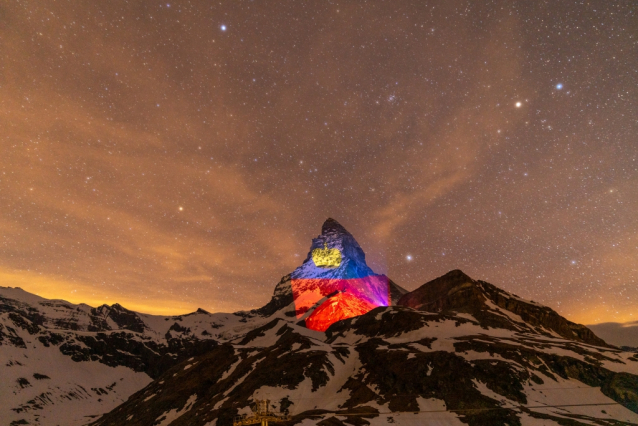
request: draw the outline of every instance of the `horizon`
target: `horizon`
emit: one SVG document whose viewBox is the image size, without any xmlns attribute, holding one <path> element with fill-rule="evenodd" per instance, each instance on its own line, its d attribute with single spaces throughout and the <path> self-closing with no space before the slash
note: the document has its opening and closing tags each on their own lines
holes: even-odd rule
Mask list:
<svg viewBox="0 0 638 426">
<path fill-rule="evenodd" d="M 160 316 L 169 316 L 169 317 L 186 315 L 194 313 L 201 308 L 209 314 L 217 314 L 221 313 L 230 314 L 237 312 L 246 311 L 261 308 L 263 305 L 229 311 L 211 311 L 201 306 L 189 307 L 187 311 L 161 310 L 154 311 L 152 306 L 144 305 L 138 305 L 142 309 L 117 301 L 91 304 L 78 300 L 64 299 L 52 297 L 47 297 L 27 290 L 21 287 L 0 286 L 0 288 L 17 289 L 37 296 L 49 300 L 53 300 L 65 302 L 76 305 L 86 305 L 92 308 L 96 308 L 105 305 L 111 306 L 117 304 L 129 310 L 143 315 Z M 638 320 L 634 320 L 625 322 L 618 322 L 580 323 L 560 313 L 562 312 L 554 310 L 560 315 L 570 321 L 587 326 L 594 326 L 617 325 L 623 328 L 628 328 L 638 324 Z M 423 285 L 427 284 L 434 279 L 439 277 L 435 277 L 431 280 L 426 281 Z M 530 302 L 537 303 L 529 299 L 523 299 Z M 273 291 L 276 285 L 277 284 L 273 284 Z M 515 297 L 521 297 L 519 296 L 512 293 Z M 454 269 L 447 272 L 450 272 L 458 269 Z M 290 274 L 284 274 L 283 277 Z M 414 289 L 408 291 L 417 290 Z M 147 310 L 143 309 L 150 308 Z"/>
</svg>

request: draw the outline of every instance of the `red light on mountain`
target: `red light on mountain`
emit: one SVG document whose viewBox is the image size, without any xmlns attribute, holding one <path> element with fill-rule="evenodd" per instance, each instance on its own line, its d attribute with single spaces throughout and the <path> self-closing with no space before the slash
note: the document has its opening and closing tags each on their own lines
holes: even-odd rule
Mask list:
<svg viewBox="0 0 638 426">
<path fill-rule="evenodd" d="M 377 306 L 390 306 L 390 281 L 385 275 L 377 275 L 365 262 L 365 254 L 352 235 L 335 220 L 329 217 L 322 226 L 322 234 L 313 239 L 310 251 L 304 263 L 295 269 L 291 275 L 291 284 L 297 318 L 306 317 L 305 322 L 307 327 L 314 330 L 325 331 L 333 322 L 365 314 Z"/>
<path fill-rule="evenodd" d="M 347 293 L 339 293 L 322 304 L 306 319 L 306 326 L 310 329 L 320 331 L 325 331 L 329 326 L 338 321 L 356 316 L 362 315 L 377 307 L 371 303 L 354 295 Z"/>
<path fill-rule="evenodd" d="M 301 279 L 293 279 L 291 282 L 297 317 L 301 317 L 320 301 L 327 296 L 333 295 L 316 309 L 306 320 L 306 327 L 315 330 L 324 331 L 333 323 L 337 321 L 366 313 L 378 306 L 386 306 L 390 305 L 389 279 L 382 275 L 373 275 L 363 278 L 341 279 L 315 278 Z"/>
</svg>

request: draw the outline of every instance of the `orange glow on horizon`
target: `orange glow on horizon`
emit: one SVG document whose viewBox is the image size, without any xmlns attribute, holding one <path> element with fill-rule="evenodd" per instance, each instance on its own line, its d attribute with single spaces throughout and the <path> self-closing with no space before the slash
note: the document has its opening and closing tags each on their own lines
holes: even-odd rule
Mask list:
<svg viewBox="0 0 638 426">
<path fill-rule="evenodd" d="M 46 276 L 28 271 L 14 271 L 0 270 L 0 281 L 3 287 L 11 287 L 20 288 L 25 291 L 46 299 L 62 300 L 76 305 L 85 304 L 95 308 L 104 304 L 111 305 L 118 303 L 125 308 L 139 313 L 164 316 L 182 315 L 193 312 L 200 308 L 212 313 L 216 310 L 203 306 L 199 306 L 194 303 L 176 302 L 174 298 L 168 297 L 158 297 L 144 301 L 137 298 L 123 296 L 115 298 L 106 291 L 101 291 L 99 286 L 90 284 L 66 281 L 58 277 Z M 238 306 L 236 310 L 241 310 Z"/>
</svg>

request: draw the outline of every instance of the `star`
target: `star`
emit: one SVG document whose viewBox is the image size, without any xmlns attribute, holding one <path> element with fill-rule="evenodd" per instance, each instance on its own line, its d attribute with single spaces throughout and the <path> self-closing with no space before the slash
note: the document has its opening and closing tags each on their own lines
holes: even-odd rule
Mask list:
<svg viewBox="0 0 638 426">
<path fill-rule="evenodd" d="M 220 27 L 221 31 L 226 31 L 227 28 L 226 25 L 222 24 Z"/>
<path fill-rule="evenodd" d="M 409 262 L 413 260 L 413 256 L 409 254 L 406 256 L 406 260 Z"/>
<path fill-rule="evenodd" d="M 558 83 L 556 86 L 557 91 L 558 90 L 561 90 L 563 88 L 563 84 L 562 83 Z"/>
<path fill-rule="evenodd" d="M 520 102 L 516 102 L 515 106 L 518 108 L 520 108 L 522 106 L 522 102 L 518 101 Z"/>
</svg>

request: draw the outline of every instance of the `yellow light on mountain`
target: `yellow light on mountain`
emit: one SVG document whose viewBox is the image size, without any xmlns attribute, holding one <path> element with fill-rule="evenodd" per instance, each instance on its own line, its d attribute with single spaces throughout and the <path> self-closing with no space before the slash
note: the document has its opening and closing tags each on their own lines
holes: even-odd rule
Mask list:
<svg viewBox="0 0 638 426">
<path fill-rule="evenodd" d="M 317 267 L 330 268 L 335 268 L 339 266 L 342 259 L 341 252 L 337 248 L 331 249 L 327 248 L 327 243 L 324 243 L 324 248 L 317 248 L 312 251 L 312 259 L 314 263 Z"/>
</svg>

